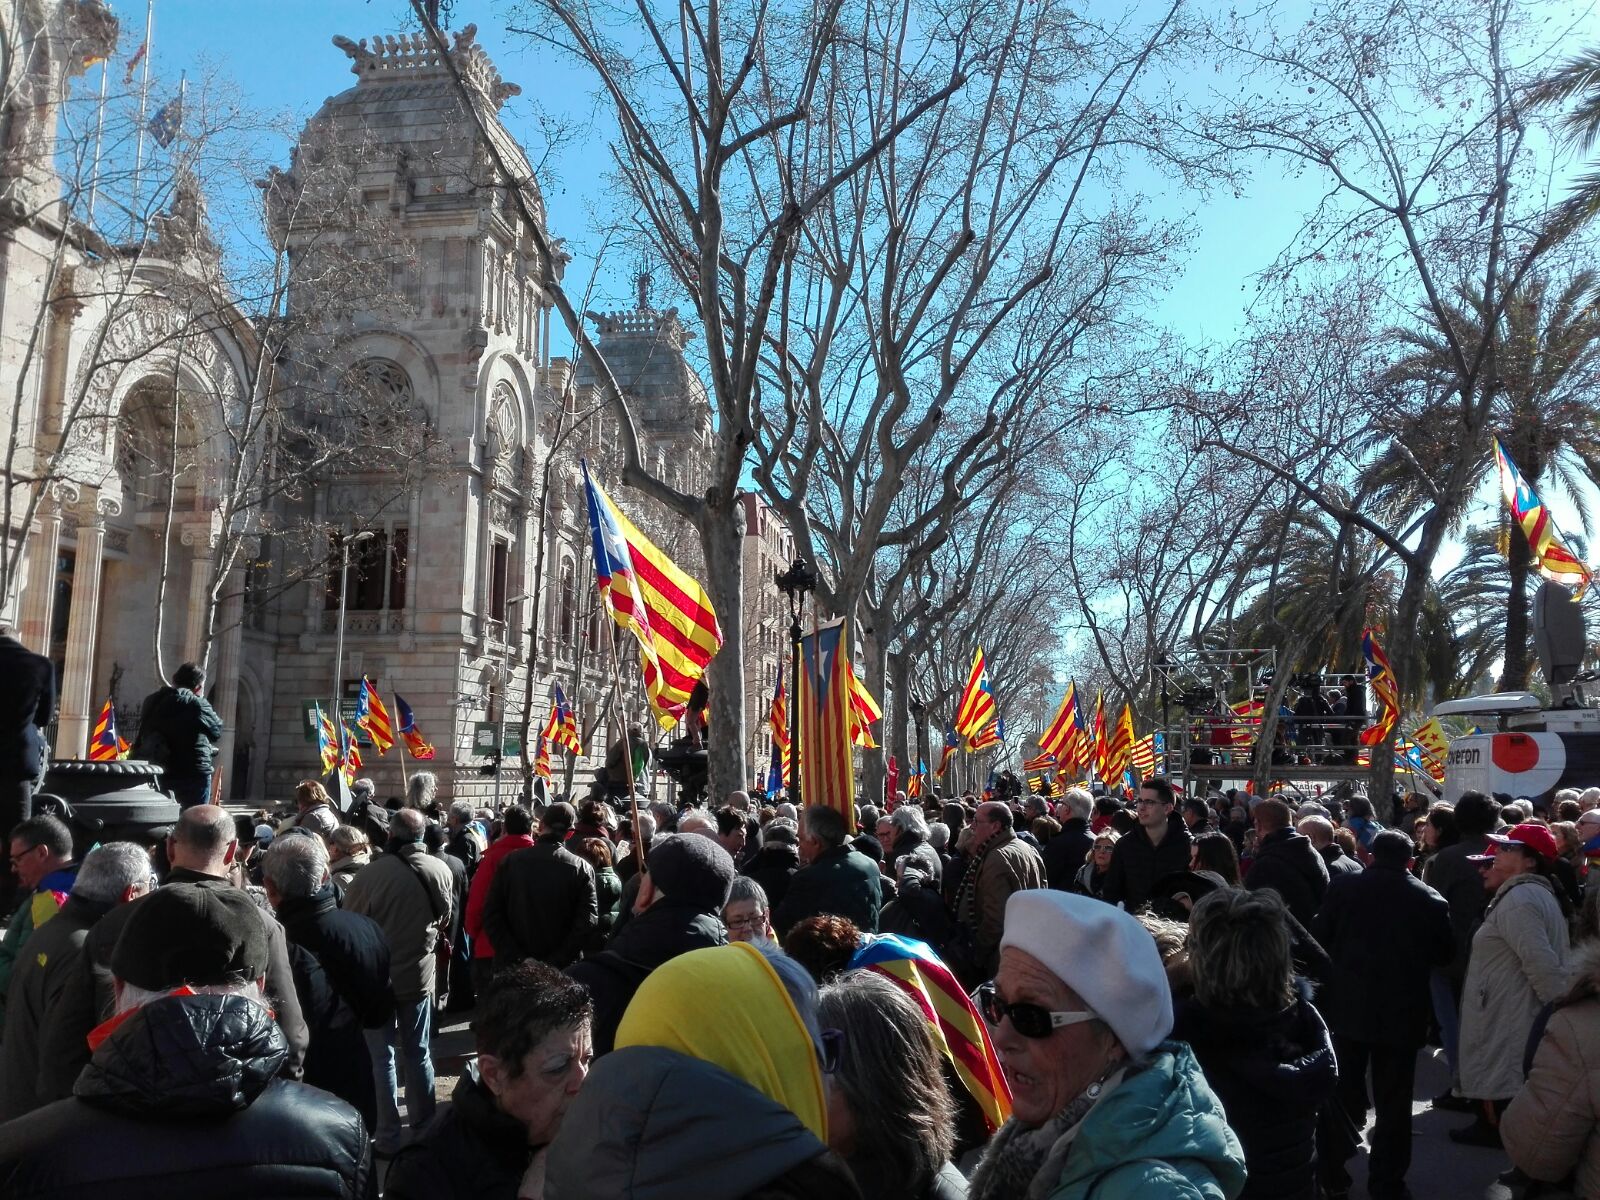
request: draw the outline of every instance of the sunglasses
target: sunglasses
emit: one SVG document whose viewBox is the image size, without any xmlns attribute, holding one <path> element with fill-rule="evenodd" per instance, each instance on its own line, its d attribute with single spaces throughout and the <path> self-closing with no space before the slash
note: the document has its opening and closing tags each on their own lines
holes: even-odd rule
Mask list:
<svg viewBox="0 0 1600 1200">
<path fill-rule="evenodd" d="M 1038 1005 L 1023 1003 L 1008 1004 L 1000 1000 L 992 982 L 980 986 L 976 993 L 977 1005 L 986 1022 L 992 1027 L 998 1027 L 1001 1019 L 1009 1017 L 1013 1028 L 1019 1035 L 1032 1039 L 1042 1039 L 1050 1036 L 1056 1029 L 1097 1019 L 1097 1014 L 1089 1011 L 1052 1011 Z"/>
</svg>

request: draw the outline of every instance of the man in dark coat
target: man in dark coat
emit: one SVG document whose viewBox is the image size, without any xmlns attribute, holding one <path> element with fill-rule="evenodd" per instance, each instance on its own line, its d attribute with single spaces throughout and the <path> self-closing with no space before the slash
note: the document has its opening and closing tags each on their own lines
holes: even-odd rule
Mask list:
<svg viewBox="0 0 1600 1200">
<path fill-rule="evenodd" d="M 31 800 L 48 767 L 48 748 L 43 734 L 55 714 L 56 699 L 55 672 L 49 660 L 25 647 L 8 627 L 0 626 L 0 675 L 7 683 L 0 691 L 0 832 L 8 832 L 31 814 Z"/>
<path fill-rule="evenodd" d="M 1141 784 L 1137 805 L 1137 826 L 1118 839 L 1102 891 L 1102 898 L 1113 904 L 1121 903 L 1128 912 L 1137 911 L 1147 902 L 1158 880 L 1169 873 L 1189 870 L 1192 836 L 1175 807 L 1176 794 L 1169 779 L 1153 775 Z"/>
<path fill-rule="evenodd" d="M 148 852 L 131 842 L 111 842 L 96 848 L 86 857 L 73 883 L 73 890 L 60 911 L 33 934 L 14 971 L 7 996 L 5 1037 L 0 1043 L 0 1122 L 10 1120 L 40 1107 L 37 1086 L 40 1070 L 41 1029 L 45 1018 L 58 1005 L 64 985 L 78 965 L 88 933 L 111 909 L 146 894 L 152 883 L 152 868 Z"/>
<path fill-rule="evenodd" d="M 302 832 L 278 837 L 264 858 L 262 877 L 267 898 L 277 914 L 288 939 L 298 995 L 310 1031 L 303 1081 L 331 1092 L 360 1111 L 368 1129 L 376 1129 L 377 1109 L 374 1075 L 364 1030 L 386 1028 L 395 1011 L 389 949 L 380 926 L 368 917 L 337 908 L 326 853 L 320 838 Z"/>
<path fill-rule="evenodd" d="M 791 879 L 783 903 L 774 909 L 774 926 L 781 938 L 799 921 L 818 915 L 837 915 L 851 920 L 862 932 L 875 932 L 882 903 L 881 873 L 875 863 L 848 843 L 848 832 L 844 818 L 836 809 L 813 805 L 804 812 L 799 839 L 800 858 L 804 866 Z"/>
<path fill-rule="evenodd" d="M 184 663 L 174 672 L 172 685 L 157 690 L 143 701 L 138 732 L 132 750 L 133 758 L 153 761 L 164 768 L 163 783 L 183 808 L 209 802 L 213 757 L 224 728 L 221 718 L 203 696 L 205 673 L 195 663 Z"/>
<path fill-rule="evenodd" d="M 1291 827 L 1292 812 L 1286 802 L 1274 798 L 1258 803 L 1253 813 L 1257 835 L 1256 854 L 1243 884 L 1249 891 L 1270 888 L 1277 891 L 1292 914 L 1301 924 L 1309 926 L 1328 888 L 1328 869 L 1308 838 Z"/>
<path fill-rule="evenodd" d="M 130 913 L 110 964 L 126 1000 L 129 987 L 142 1000 L 93 1031 L 94 1055 L 75 1083 L 74 1094 L 0 1127 L 0 1192 L 11 1200 L 72 1196 L 115 1196 L 122 1200 L 169 1200 L 176 1192 L 195 1197 L 326 1197 L 330 1200 L 367 1200 L 377 1194 L 365 1129 L 354 1108 L 318 1089 L 277 1078 L 288 1051 L 260 990 L 268 956 L 266 929 L 253 902 L 241 889 L 176 883 L 120 910 Z M 213 990 L 199 994 L 175 994 L 183 986 Z"/>
<path fill-rule="evenodd" d="M 535 846 L 508 855 L 498 866 L 484 905 L 481 921 L 493 944 L 498 968 L 532 957 L 561 969 L 575 962 L 599 920 L 593 868 L 562 846 L 577 817 L 571 805 L 561 802 L 544 809 Z"/>
<path fill-rule="evenodd" d="M 786 897 L 791 880 L 800 868 L 797 828 L 787 818 L 774 818 L 763 832 L 761 847 L 740 872 L 760 884 L 768 898 L 770 906 L 775 909 Z"/>
<path fill-rule="evenodd" d="M 1341 874 L 1356 874 L 1363 869 L 1361 862 L 1350 855 L 1334 840 L 1334 827 L 1331 821 L 1321 815 L 1312 815 L 1300 820 L 1297 825 L 1298 832 L 1305 836 L 1324 862 L 1331 880 Z"/>
<path fill-rule="evenodd" d="M 1093 796 L 1083 788 L 1070 788 L 1063 795 L 1057 806 L 1058 817 L 1061 821 L 1061 830 L 1047 842 L 1041 852 L 1048 886 L 1056 890 L 1071 891 L 1077 874 L 1086 862 L 1094 844 L 1094 837 L 1089 828 L 1093 807 Z"/>
<path fill-rule="evenodd" d="M 697 834 L 656 836 L 642 872 L 635 917 L 615 933 L 603 952 L 573 965 L 566 973 L 589 988 L 594 1004 L 593 1046 L 596 1057 L 611 1051 L 622 1016 L 640 983 L 658 966 L 688 951 L 727 944 L 727 932 L 720 915 L 736 873 L 732 857 L 715 841 Z"/>
<path fill-rule="evenodd" d="M 1438 893 L 1412 876 L 1407 869 L 1415 848 L 1399 831 L 1384 830 L 1373 839 L 1373 863 L 1361 873 L 1336 877 L 1310 930 L 1332 958 L 1333 970 L 1317 1002 L 1332 1032 L 1340 1074 L 1337 1103 L 1325 1109 L 1319 1135 L 1319 1170 L 1326 1197 L 1348 1196 L 1351 1181 L 1344 1165 L 1354 1153 L 1368 1112 L 1368 1066 L 1376 1121 L 1370 1140 L 1368 1192 L 1376 1200 L 1396 1200 L 1409 1195 L 1404 1180 L 1411 1161 L 1412 1095 L 1417 1051 L 1425 1041 L 1432 1011 L 1429 981 L 1431 968 L 1448 963 L 1454 951 L 1448 904 Z"/>
<path fill-rule="evenodd" d="M 452 877 L 452 909 L 450 922 L 446 930 L 450 948 L 450 956 L 446 978 L 440 978 L 435 1007 L 441 1012 L 454 1013 L 469 1010 L 473 1003 L 470 951 L 464 932 L 464 920 L 470 882 L 470 873 L 464 860 L 453 851 L 454 841 L 447 841 L 447 829 L 435 822 L 430 822 L 424 832 L 424 844 L 430 856 L 445 864 Z"/>
</svg>

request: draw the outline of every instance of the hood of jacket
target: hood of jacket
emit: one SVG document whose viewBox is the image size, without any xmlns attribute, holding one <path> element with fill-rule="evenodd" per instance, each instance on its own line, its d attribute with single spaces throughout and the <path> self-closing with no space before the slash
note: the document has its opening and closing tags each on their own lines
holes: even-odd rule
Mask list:
<svg viewBox="0 0 1600 1200">
<path fill-rule="evenodd" d="M 1489 911 L 1505 902 L 1517 888 L 1527 886 L 1536 886 L 1547 890 L 1554 898 L 1556 894 L 1554 885 L 1550 879 L 1530 871 L 1513 876 L 1501 885 L 1489 902 Z"/>
<path fill-rule="evenodd" d="M 1215 1064 L 1262 1101 L 1292 1110 L 1322 1102 L 1338 1077 L 1332 1042 L 1323 1020 L 1311 1004 L 1308 984 L 1296 979 L 1297 1000 L 1278 1012 L 1243 1009 L 1212 1009 L 1191 1001 L 1180 1005 L 1172 1038 L 1190 1043 L 1199 1059 Z"/>
<path fill-rule="evenodd" d="M 795 1115 L 749 1084 L 714 1065 L 668 1049 L 634 1045 L 599 1058 L 566 1116 L 549 1153 L 545 1195 L 548 1200 L 613 1200 L 674 1200 L 681 1197 L 743 1197 L 826 1149 Z M 683 1136 L 690 1129 L 718 1129 L 712 1153 L 701 1138 Z"/>
<path fill-rule="evenodd" d="M 166 1119 L 221 1116 L 247 1108 L 273 1080 L 287 1056 L 287 1046 L 267 1006 L 238 995 L 172 995 L 154 1001 L 133 1013 L 100 1045 L 74 1086 L 74 1094 L 91 1104 L 133 1116 Z"/>
<path fill-rule="evenodd" d="M 629 920 L 605 947 L 628 962 L 650 969 L 692 950 L 727 944 L 727 934 L 719 915 L 688 902 L 675 901 L 670 897 L 662 897 L 647 910 Z"/>
<path fill-rule="evenodd" d="M 1246 1180 L 1243 1151 L 1188 1045 L 1170 1040 L 1158 1047 L 1145 1069 L 1125 1079 L 1089 1113 L 1062 1170 L 1059 1186 L 1091 1195 L 1093 1181 L 1120 1166 L 1142 1160 L 1158 1160 L 1180 1166 L 1186 1160 L 1200 1165 L 1215 1178 L 1226 1196 L 1236 1196 Z"/>
</svg>

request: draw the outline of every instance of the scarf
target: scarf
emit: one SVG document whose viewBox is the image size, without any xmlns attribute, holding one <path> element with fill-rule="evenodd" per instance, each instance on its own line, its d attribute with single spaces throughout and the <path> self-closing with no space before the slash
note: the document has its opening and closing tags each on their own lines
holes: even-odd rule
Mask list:
<svg viewBox="0 0 1600 1200">
<path fill-rule="evenodd" d="M 1127 1072 L 1125 1064 L 1092 1085 L 1054 1117 L 1035 1130 L 1025 1129 L 1012 1117 L 995 1135 L 968 1186 L 967 1200 L 1043 1200 L 1054 1190 L 1082 1122 L 1101 1100 L 1121 1083 Z"/>
<path fill-rule="evenodd" d="M 1010 835 L 1011 830 L 998 829 L 984 842 L 974 848 L 958 889 L 954 909 L 958 922 L 964 925 L 977 926 L 976 904 L 976 888 L 983 861 L 1001 840 Z"/>
</svg>

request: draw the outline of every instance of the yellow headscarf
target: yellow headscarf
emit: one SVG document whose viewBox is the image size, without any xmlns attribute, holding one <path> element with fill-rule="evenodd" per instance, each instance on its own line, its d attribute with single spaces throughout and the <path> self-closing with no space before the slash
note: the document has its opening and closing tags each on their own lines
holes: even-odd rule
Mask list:
<svg viewBox="0 0 1600 1200">
<path fill-rule="evenodd" d="M 823 1144 L 827 1143 L 826 1102 L 816 1048 L 780 977 L 758 949 L 746 942 L 684 953 L 655 969 L 642 983 L 624 1014 L 615 1041 L 615 1047 L 646 1046 L 666 1048 L 712 1064 L 743 1080 L 796 1115 Z"/>
</svg>

